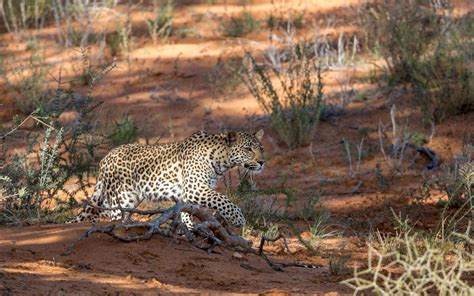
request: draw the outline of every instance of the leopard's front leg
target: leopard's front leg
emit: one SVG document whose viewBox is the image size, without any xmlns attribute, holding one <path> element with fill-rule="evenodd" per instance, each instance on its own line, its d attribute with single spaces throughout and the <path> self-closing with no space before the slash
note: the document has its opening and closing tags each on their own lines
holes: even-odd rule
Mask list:
<svg viewBox="0 0 474 296">
<path fill-rule="evenodd" d="M 221 216 L 228 222 L 232 225 L 236 227 L 240 227 L 245 225 L 245 219 L 240 208 L 230 201 L 225 195 L 215 191 L 209 188 L 202 189 L 202 187 L 198 189 L 186 192 L 184 192 L 185 202 L 188 202 L 209 208 L 216 209 Z"/>
</svg>

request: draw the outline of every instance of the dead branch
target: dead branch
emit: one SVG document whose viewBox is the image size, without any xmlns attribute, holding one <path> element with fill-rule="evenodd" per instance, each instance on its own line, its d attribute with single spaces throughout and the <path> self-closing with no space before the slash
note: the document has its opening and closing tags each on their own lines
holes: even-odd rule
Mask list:
<svg viewBox="0 0 474 296">
<path fill-rule="evenodd" d="M 427 170 L 431 170 L 436 168 L 440 165 L 441 161 L 438 155 L 431 149 L 427 147 L 416 145 L 412 143 L 408 143 L 407 146 L 415 150 L 419 153 L 426 156 L 430 161 L 430 162 L 426 167 Z"/>
<path fill-rule="evenodd" d="M 267 241 L 275 241 L 281 239 L 285 239 L 281 235 L 274 239 L 268 239 L 263 237 L 258 249 L 252 248 L 252 242 L 232 233 L 225 221 L 219 221 L 218 217 L 214 216 L 203 208 L 197 205 L 177 203 L 175 206 L 165 209 L 145 210 L 121 208 L 109 208 L 97 206 L 87 203 L 93 207 L 104 211 L 113 210 L 120 210 L 124 212 L 146 216 L 159 214 L 159 216 L 147 222 L 137 222 L 121 223 L 102 225 L 94 225 L 83 233 L 76 241 L 72 243 L 63 255 L 69 255 L 79 242 L 89 237 L 95 233 L 101 233 L 109 235 L 115 239 L 125 242 L 132 242 L 151 239 L 155 235 L 172 238 L 189 242 L 193 246 L 199 249 L 211 252 L 217 247 L 228 250 L 241 252 L 245 254 L 252 254 L 264 259 L 271 268 L 277 271 L 282 271 L 286 267 L 318 268 L 318 266 L 300 263 L 278 263 L 271 260 L 263 251 L 263 244 Z M 187 213 L 199 220 L 195 225 L 192 233 L 181 220 L 181 213 Z M 138 234 L 129 230 L 140 230 Z"/>
</svg>

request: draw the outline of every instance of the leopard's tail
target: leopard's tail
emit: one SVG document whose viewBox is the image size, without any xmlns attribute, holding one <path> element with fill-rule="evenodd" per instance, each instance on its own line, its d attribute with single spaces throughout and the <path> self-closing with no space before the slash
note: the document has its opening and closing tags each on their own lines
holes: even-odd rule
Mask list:
<svg viewBox="0 0 474 296">
<path fill-rule="evenodd" d="M 101 215 L 103 211 L 90 205 L 86 204 L 82 210 L 77 216 L 70 220 L 65 223 L 69 224 L 74 223 L 78 223 L 84 221 L 96 221 Z M 103 187 L 103 182 L 99 179 L 95 186 L 93 194 L 89 202 L 93 205 L 98 206 L 102 205 L 104 200 Z"/>
</svg>

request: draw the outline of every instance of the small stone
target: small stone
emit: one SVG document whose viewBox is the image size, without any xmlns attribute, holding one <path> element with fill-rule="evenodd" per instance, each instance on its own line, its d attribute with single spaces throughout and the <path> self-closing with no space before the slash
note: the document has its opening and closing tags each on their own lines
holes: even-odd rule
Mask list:
<svg viewBox="0 0 474 296">
<path fill-rule="evenodd" d="M 238 252 L 234 252 L 232 256 L 233 258 L 241 260 L 242 258 L 243 260 L 243 256 L 242 254 Z"/>
</svg>

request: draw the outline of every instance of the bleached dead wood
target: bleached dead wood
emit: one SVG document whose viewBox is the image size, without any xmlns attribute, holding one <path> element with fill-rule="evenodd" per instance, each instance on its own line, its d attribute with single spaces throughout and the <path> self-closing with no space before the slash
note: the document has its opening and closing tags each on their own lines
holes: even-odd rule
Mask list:
<svg viewBox="0 0 474 296">
<path fill-rule="evenodd" d="M 277 271 L 283 271 L 283 268 L 289 267 L 317 268 L 321 266 L 293 262 L 287 263 L 278 263 L 271 260 L 263 251 L 263 245 L 268 241 L 273 241 L 283 238 L 280 236 L 274 240 L 266 239 L 263 235 L 258 249 L 252 248 L 252 242 L 232 233 L 226 222 L 211 214 L 205 209 L 197 205 L 177 203 L 175 206 L 165 209 L 146 210 L 117 208 L 121 211 L 144 216 L 155 215 L 159 215 L 158 217 L 146 222 L 112 223 L 104 225 L 94 225 L 83 233 L 66 251 L 63 255 L 69 255 L 76 246 L 78 242 L 83 240 L 95 233 L 104 233 L 118 240 L 126 242 L 132 242 L 152 239 L 151 238 L 155 235 L 174 238 L 174 239 L 187 241 L 195 247 L 211 253 L 217 247 L 246 254 L 252 254 L 263 258 L 271 268 Z M 191 232 L 181 220 L 181 213 L 187 213 L 199 220 Z M 115 208 L 107 208 L 90 205 L 101 210 L 114 210 Z M 141 230 L 134 234 L 132 230 Z"/>
</svg>

